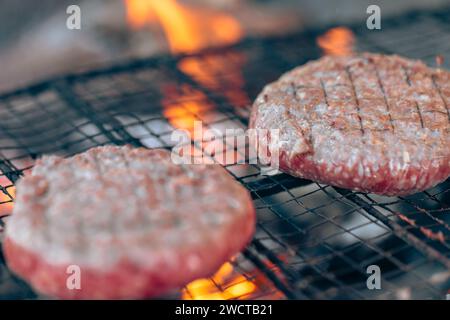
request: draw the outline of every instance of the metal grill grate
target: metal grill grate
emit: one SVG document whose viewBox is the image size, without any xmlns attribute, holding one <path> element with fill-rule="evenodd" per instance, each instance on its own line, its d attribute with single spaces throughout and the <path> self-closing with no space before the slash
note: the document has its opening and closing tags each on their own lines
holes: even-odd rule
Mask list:
<svg viewBox="0 0 450 320">
<path fill-rule="evenodd" d="M 253 242 L 227 266 L 230 271 L 188 286 L 174 296 L 186 298 L 213 297 L 240 299 L 245 298 L 325 298 L 443 298 L 450 287 L 450 180 L 423 193 L 407 197 L 385 197 L 339 189 L 284 175 L 262 176 L 257 165 L 231 165 L 225 166 L 233 176 L 250 190 L 257 210 L 258 224 Z M 31 168 L 35 159 L 44 154 L 72 155 L 102 144 L 131 144 L 137 146 L 170 148 L 174 143 L 169 139 L 175 127 L 183 127 L 186 119 L 202 121 L 206 128 L 246 128 L 250 102 L 267 82 L 275 80 L 281 73 L 322 55 L 314 40 L 327 29 L 310 30 L 280 38 L 248 39 L 233 47 L 208 50 L 197 54 L 175 57 L 165 56 L 135 61 L 118 66 L 66 76 L 0 96 L 0 216 L 11 212 L 14 195 L 14 183 Z M 401 54 L 433 64 L 436 54 L 444 55 L 448 68 L 450 57 L 450 8 L 436 12 L 417 12 L 383 20 L 382 31 L 367 31 L 364 23 L 348 27 L 356 34 L 358 50 Z M 0 255 L 0 298 L 35 298 L 35 293 L 7 270 L 3 259 Z M 366 266 L 377 264 L 382 270 L 382 290 L 368 290 L 366 286 Z M 7 217 L 0 220 L 0 229 L 7 223 Z"/>
</svg>

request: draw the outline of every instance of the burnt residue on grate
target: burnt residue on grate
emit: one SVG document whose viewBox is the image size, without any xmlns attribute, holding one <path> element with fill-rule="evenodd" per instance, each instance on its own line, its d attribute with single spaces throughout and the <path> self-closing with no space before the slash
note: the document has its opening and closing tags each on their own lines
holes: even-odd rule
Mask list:
<svg viewBox="0 0 450 320">
<path fill-rule="evenodd" d="M 257 165 L 225 163 L 227 170 L 250 191 L 257 211 L 258 222 L 255 237 L 249 247 L 222 268 L 215 276 L 190 284 L 174 296 L 189 299 L 209 297 L 230 299 L 271 298 L 309 298 L 340 299 L 362 298 L 391 299 L 426 298 L 443 299 L 450 285 L 450 180 L 427 191 L 407 197 L 387 197 L 344 190 L 281 174 L 270 176 L 261 175 Z M 266 84 L 293 67 L 319 57 L 322 53 L 316 44 L 317 37 L 328 30 L 323 28 L 276 38 L 248 39 L 232 47 L 212 49 L 196 54 L 173 57 L 165 56 L 138 60 L 104 69 L 66 76 L 0 96 L 0 216 L 8 216 L 13 208 L 14 183 L 32 167 L 36 158 L 44 154 L 72 155 L 98 145 L 111 144 L 169 148 L 174 145 L 170 135 L 176 127 L 192 131 L 191 123 L 196 120 L 202 121 L 204 127 L 209 129 L 246 128 L 249 104 Z M 422 60 L 434 66 L 436 54 L 443 55 L 447 68 L 450 60 L 450 8 L 436 12 L 415 12 L 384 19 L 382 31 L 368 31 L 363 23 L 347 27 L 355 34 L 357 50 L 385 53 L 395 53 Z M 35 294 L 7 270 L 4 259 L 0 256 L 0 298 L 34 298 Z M 380 266 L 383 290 L 368 290 L 366 283 L 369 265 Z M 201 72 L 186 72 L 186 65 L 195 65 Z M 199 141 L 193 141 L 194 147 L 201 148 Z M 240 149 L 234 145 L 226 145 L 232 150 Z M 2 228 L 8 219 L 0 219 Z"/>
</svg>

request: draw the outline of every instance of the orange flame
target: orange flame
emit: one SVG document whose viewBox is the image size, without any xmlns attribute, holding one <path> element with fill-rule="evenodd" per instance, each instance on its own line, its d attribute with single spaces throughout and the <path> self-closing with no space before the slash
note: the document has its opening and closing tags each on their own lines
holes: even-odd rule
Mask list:
<svg viewBox="0 0 450 320">
<path fill-rule="evenodd" d="M 318 37 L 317 42 L 319 46 L 324 52 L 324 54 L 329 55 L 343 56 L 351 54 L 354 52 L 355 37 L 353 32 L 349 29 L 344 27 L 337 27 L 329 30 L 324 34 Z"/>
<path fill-rule="evenodd" d="M 125 0 L 127 19 L 128 24 L 134 29 L 137 30 L 142 28 L 155 19 L 152 8 L 148 3 L 148 1 L 144 0 Z"/>
<path fill-rule="evenodd" d="M 200 114 L 209 106 L 207 98 L 204 93 L 198 90 L 194 90 L 188 86 L 184 85 L 179 88 L 175 88 L 169 87 L 165 88 L 164 93 L 165 97 L 162 102 L 164 106 L 164 115 L 175 128 L 187 130 L 191 133 L 191 138 L 194 133 L 194 121 L 200 121 L 198 115 Z"/>
<path fill-rule="evenodd" d="M 163 28 L 170 46 L 171 52 L 175 53 L 184 52 L 190 52 L 214 45 L 230 44 L 239 40 L 242 35 L 242 30 L 238 22 L 231 17 L 225 14 L 217 12 L 209 12 L 199 9 L 194 9 L 180 4 L 175 0 L 125 0 L 127 11 L 127 20 L 130 26 L 134 28 L 141 28 L 147 24 L 157 19 Z"/>
<path fill-rule="evenodd" d="M 233 44 L 242 37 L 243 32 L 238 22 L 232 17 L 220 12 L 213 12 L 180 4 L 175 0 L 125 0 L 127 11 L 127 18 L 129 25 L 133 28 L 141 28 L 146 25 L 158 21 L 163 29 L 172 53 L 192 52 L 212 46 Z M 181 71 L 190 76 L 204 86 L 212 90 L 219 90 L 229 100 L 232 105 L 239 106 L 248 104 L 248 97 L 242 89 L 244 81 L 240 72 L 243 61 L 241 57 L 234 55 L 235 62 L 230 65 L 230 58 L 225 59 L 220 56 L 212 56 L 208 58 L 187 57 L 181 60 L 178 67 Z M 165 107 L 164 114 L 174 127 L 185 129 L 193 133 L 193 125 L 197 115 L 204 109 L 205 97 L 199 101 L 198 97 L 202 92 L 184 93 L 181 100 L 189 101 L 185 103 L 173 103 L 163 102 Z M 232 74 L 232 83 L 226 85 L 225 89 L 219 86 L 225 82 L 218 82 L 217 78 L 224 74 Z M 175 101 L 177 96 L 171 95 L 170 100 Z"/>
</svg>

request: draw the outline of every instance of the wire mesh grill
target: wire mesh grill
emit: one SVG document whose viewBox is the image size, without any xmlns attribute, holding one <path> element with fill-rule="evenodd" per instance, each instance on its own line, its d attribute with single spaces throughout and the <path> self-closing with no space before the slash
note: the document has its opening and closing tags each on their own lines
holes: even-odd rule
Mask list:
<svg viewBox="0 0 450 320">
<path fill-rule="evenodd" d="M 261 175 L 259 166 L 249 164 L 223 163 L 227 170 L 251 192 L 257 212 L 257 231 L 251 244 L 239 255 L 226 264 L 213 277 L 193 282 L 173 296 L 180 298 L 266 299 L 305 298 L 340 299 L 363 298 L 443 298 L 450 287 L 450 180 L 430 190 L 409 197 L 386 197 L 345 190 L 281 174 L 270 176 Z M 13 207 L 14 183 L 33 166 L 34 159 L 44 154 L 72 155 L 98 145 L 112 144 L 170 148 L 175 144 L 170 137 L 175 128 L 189 129 L 189 123 L 198 119 L 209 129 L 246 128 L 250 102 L 267 82 L 273 81 L 283 72 L 320 56 L 322 51 L 316 46 L 316 38 L 328 29 L 327 28 L 306 31 L 279 38 L 248 39 L 232 47 L 207 50 L 198 54 L 173 57 L 164 56 L 132 62 L 104 69 L 66 76 L 0 96 L 0 217 L 0 228 L 4 227 Z M 358 50 L 401 54 L 433 64 L 437 53 L 450 59 L 450 8 L 436 12 L 417 12 L 383 20 L 383 31 L 367 31 L 364 24 L 348 26 L 356 35 Z M 36 298 L 36 294 L 23 282 L 12 275 L 0 254 L 0 298 Z M 382 290 L 368 290 L 366 267 L 375 264 L 382 270 Z M 240 147 L 233 144 L 226 147 L 240 153 Z M 209 155 L 221 163 L 220 154 Z M 197 148 L 202 148 L 198 141 L 192 141 Z"/>
</svg>

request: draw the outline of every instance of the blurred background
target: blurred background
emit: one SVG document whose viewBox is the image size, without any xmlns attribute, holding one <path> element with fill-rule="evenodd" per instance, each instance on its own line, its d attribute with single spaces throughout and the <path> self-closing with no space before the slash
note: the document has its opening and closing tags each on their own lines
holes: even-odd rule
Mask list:
<svg viewBox="0 0 450 320">
<path fill-rule="evenodd" d="M 400 1 L 350 0 L 335 1 L 331 0 L 147 0 L 52 0 L 30 1 L 0 0 L 0 93 L 52 76 L 101 64 L 109 64 L 113 62 L 136 57 L 145 57 L 164 52 L 176 53 L 186 51 L 195 51 L 209 46 L 229 44 L 238 41 L 244 37 L 268 36 L 289 33 L 316 25 L 347 23 L 354 21 L 362 21 L 367 17 L 366 9 L 369 4 L 378 4 L 381 8 L 382 18 L 413 9 L 431 9 L 450 4 L 448 0 L 404 0 Z M 81 7 L 82 30 L 67 30 L 66 25 L 66 8 L 73 3 Z"/>
<path fill-rule="evenodd" d="M 210 47 L 234 44 L 245 39 L 239 47 L 210 53 L 170 59 L 147 59 L 147 64 L 132 63 L 121 68 L 114 68 L 52 82 L 0 97 L 0 239 L 4 225 L 12 211 L 16 180 L 30 169 L 37 157 L 44 154 L 72 155 L 104 143 L 133 143 L 150 148 L 171 147 L 171 133 L 177 128 L 195 132 L 194 121 L 200 120 L 211 129 L 246 128 L 250 103 L 265 84 L 277 78 L 283 72 L 325 54 L 345 55 L 355 50 L 394 53 L 450 68 L 450 0 L 444 0 L 162 0 L 0 0 L 0 94 L 52 77 L 138 58 L 194 52 Z M 283 175 L 264 177 L 256 166 L 239 165 L 227 165 L 228 170 L 254 194 L 258 215 L 258 226 L 254 242 L 245 253 L 225 263 L 212 278 L 195 280 L 173 295 L 182 299 L 315 298 L 323 299 L 378 298 L 383 299 L 442 298 L 450 286 L 449 236 L 449 181 L 433 189 L 406 199 L 350 194 L 317 184 Z M 36 298 L 36 294 L 24 283 L 12 277 L 0 252 L 0 298 Z M 385 290 L 367 292 L 365 266 L 377 262 L 383 269 Z M 367 7 L 373 4 L 380 6 L 382 15 L 381 32 L 366 29 Z M 66 26 L 68 6 L 74 4 L 81 8 L 82 30 L 69 30 Z M 314 32 L 301 32 L 312 27 Z M 281 37 L 272 41 L 267 37 Z"/>
</svg>

